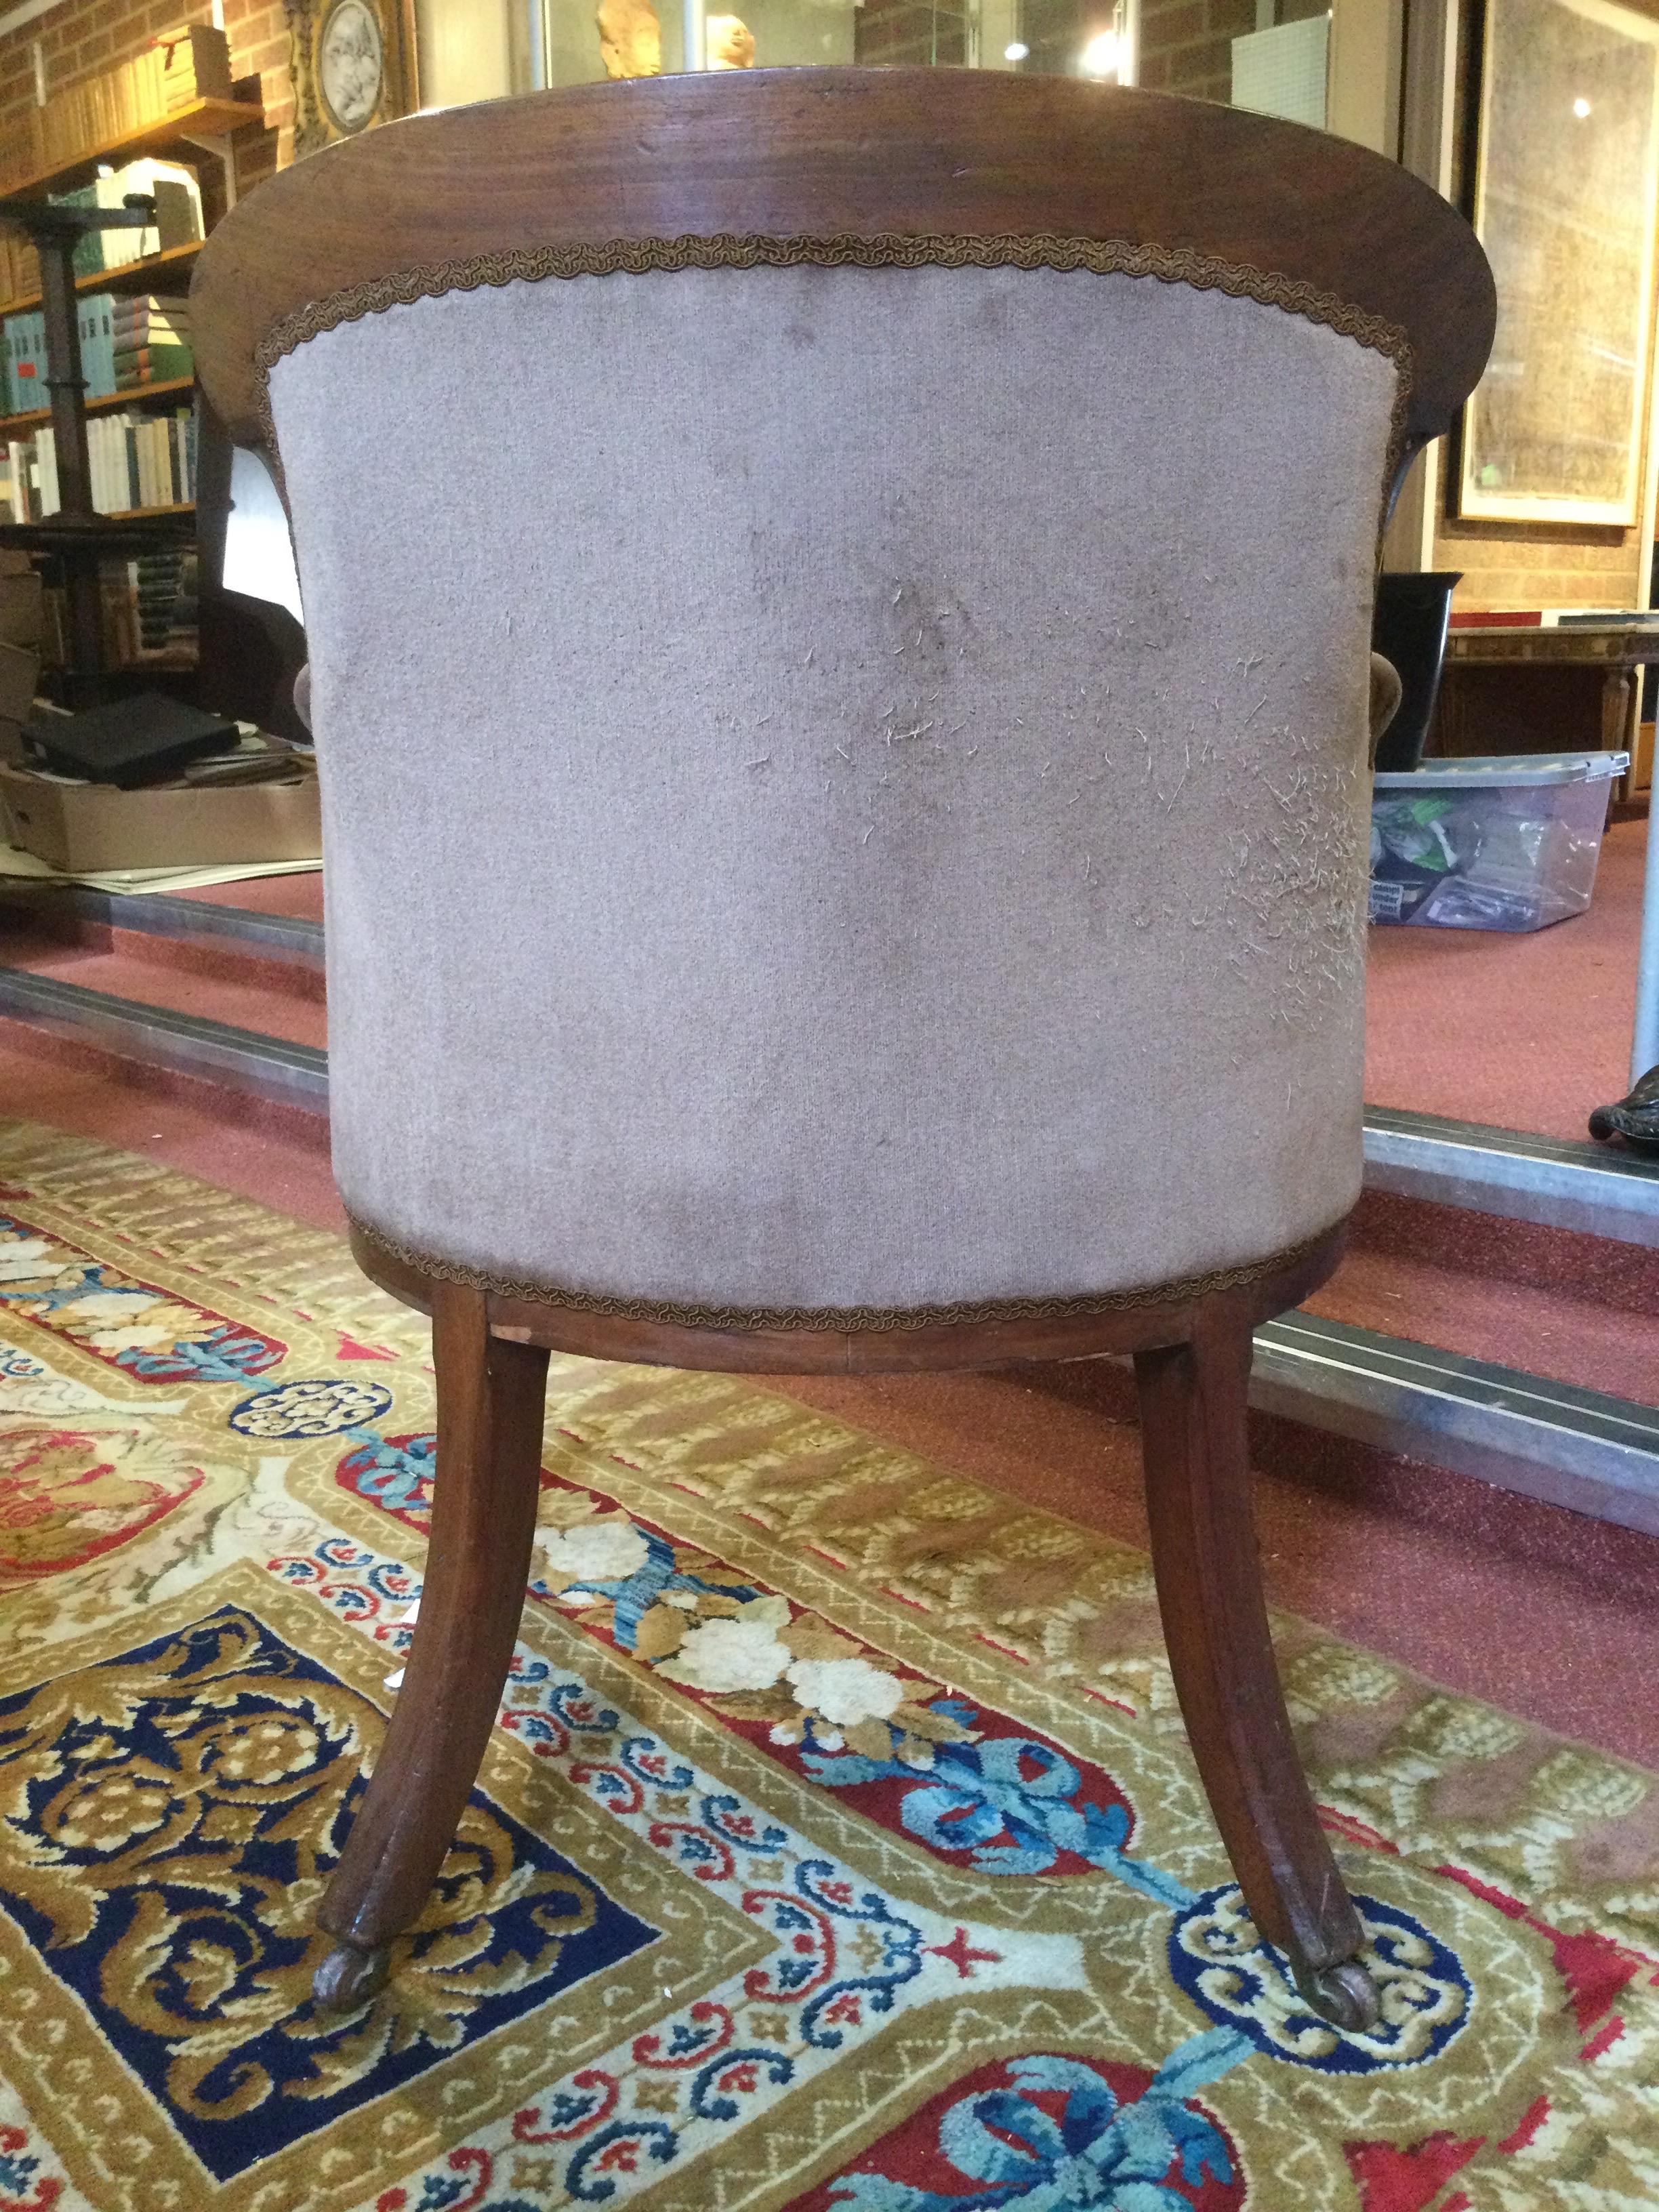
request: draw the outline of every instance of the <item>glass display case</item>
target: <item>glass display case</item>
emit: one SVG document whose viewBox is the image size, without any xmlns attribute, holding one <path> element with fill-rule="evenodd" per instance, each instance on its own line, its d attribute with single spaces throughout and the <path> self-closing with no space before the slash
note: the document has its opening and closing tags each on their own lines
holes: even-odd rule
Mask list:
<svg viewBox="0 0 1659 2212">
<path fill-rule="evenodd" d="M 422 106 L 441 106 L 547 86 L 702 69 L 827 64 L 968 66 L 1142 85 L 1245 106 L 1322 127 L 1326 121 L 1330 14 L 1324 0 L 416 0 Z"/>
<path fill-rule="evenodd" d="M 436 107 L 549 86 L 692 70 L 814 64 L 969 66 L 1134 82 L 1135 0 L 416 0 L 422 105 Z"/>
</svg>

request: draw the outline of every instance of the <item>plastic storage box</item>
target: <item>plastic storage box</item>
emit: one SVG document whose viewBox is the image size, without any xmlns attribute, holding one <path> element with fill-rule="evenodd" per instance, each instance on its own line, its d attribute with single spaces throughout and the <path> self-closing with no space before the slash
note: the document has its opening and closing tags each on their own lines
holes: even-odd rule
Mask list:
<svg viewBox="0 0 1659 2212">
<path fill-rule="evenodd" d="M 1373 922 L 1520 933 L 1538 929 L 1584 911 L 1590 903 L 1613 781 L 1629 766 L 1624 752 L 1462 757 L 1431 762 L 1414 772 L 1376 775 L 1372 808 L 1370 912 Z"/>
</svg>

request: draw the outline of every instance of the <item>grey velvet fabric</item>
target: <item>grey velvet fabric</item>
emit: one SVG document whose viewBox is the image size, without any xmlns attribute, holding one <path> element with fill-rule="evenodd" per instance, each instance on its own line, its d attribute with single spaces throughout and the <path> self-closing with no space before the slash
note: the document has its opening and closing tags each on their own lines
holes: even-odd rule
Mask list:
<svg viewBox="0 0 1659 2212">
<path fill-rule="evenodd" d="M 605 276 L 489 288 L 375 313 L 300 345 L 270 379 L 307 618 L 325 804 L 334 1161 L 345 1202 L 384 1237 L 494 1277 L 630 1299 L 738 1308 L 885 1309 L 1111 1292 L 1256 1261 L 1332 1224 L 1359 1190 L 1368 651 L 1374 538 L 1396 372 L 1360 343 L 1275 307 L 1126 275 L 803 268 Z"/>
</svg>

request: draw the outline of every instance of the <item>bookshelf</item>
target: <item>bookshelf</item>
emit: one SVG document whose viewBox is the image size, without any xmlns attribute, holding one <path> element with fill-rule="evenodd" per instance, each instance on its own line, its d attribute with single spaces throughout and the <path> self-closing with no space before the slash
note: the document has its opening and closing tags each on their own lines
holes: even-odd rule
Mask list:
<svg viewBox="0 0 1659 2212">
<path fill-rule="evenodd" d="M 207 149 L 228 163 L 231 135 L 246 127 L 264 126 L 264 110 L 258 103 L 205 97 L 183 105 L 160 119 L 78 152 L 71 160 L 53 167 L 13 171 L 0 160 L 0 192 L 16 197 L 33 197 L 69 191 L 92 180 L 102 163 L 117 166 L 147 155 L 189 162 L 201 152 L 203 140 L 223 142 Z"/>
<path fill-rule="evenodd" d="M 102 291 L 138 295 L 188 277 L 200 248 L 199 240 L 77 278 L 71 264 L 77 240 L 87 228 L 121 227 L 122 210 L 76 210 L 47 204 L 51 198 L 92 180 L 104 164 L 117 167 L 144 155 L 163 156 L 199 166 L 204 155 L 217 159 L 222 173 L 222 204 L 234 204 L 234 134 L 264 124 L 262 107 L 242 100 L 205 97 L 184 101 L 164 116 L 88 146 L 49 168 L 0 161 L 1 210 L 9 223 L 26 231 L 40 257 L 40 289 L 0 304 L 0 315 L 42 308 L 46 325 L 49 406 L 0 418 L 0 441 L 27 437 L 49 423 L 52 427 L 62 505 L 60 512 L 35 522 L 0 524 L 0 544 L 49 556 L 62 576 L 68 600 L 66 703 L 77 708 L 97 701 L 104 676 L 127 672 L 104 665 L 100 563 L 106 558 L 191 544 L 197 526 L 193 502 L 102 515 L 92 508 L 86 429 L 88 416 L 193 398 L 194 378 L 164 379 L 89 399 L 85 393 L 76 313 L 78 298 Z M 127 214 L 128 228 L 142 219 Z"/>
<path fill-rule="evenodd" d="M 137 385 L 106 395 L 82 398 L 82 410 L 88 415 L 123 408 L 148 400 L 167 398 L 186 398 L 194 392 L 194 378 L 180 378 Z M 46 408 L 0 418 L 0 441 L 22 434 L 52 422 L 52 410 Z"/>
<path fill-rule="evenodd" d="M 110 269 L 76 278 L 75 289 L 79 296 L 108 292 L 118 295 L 143 295 L 181 280 L 187 282 L 204 241 L 196 240 Z M 40 307 L 43 295 L 37 289 L 0 301 L 0 319 Z"/>
</svg>

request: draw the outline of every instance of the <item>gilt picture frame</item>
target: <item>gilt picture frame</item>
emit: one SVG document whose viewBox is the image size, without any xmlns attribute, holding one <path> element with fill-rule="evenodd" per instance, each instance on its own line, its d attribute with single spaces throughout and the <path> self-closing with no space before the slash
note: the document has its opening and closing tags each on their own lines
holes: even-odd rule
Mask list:
<svg viewBox="0 0 1659 2212">
<path fill-rule="evenodd" d="M 284 0 L 290 39 L 290 70 L 295 93 L 295 151 L 296 157 L 411 112 L 419 105 L 412 0 Z"/>
<path fill-rule="evenodd" d="M 1652 352 L 1656 220 L 1659 216 L 1659 22 L 1609 0 L 1486 0 L 1473 216 L 1497 279 L 1499 313 L 1491 362 L 1463 413 L 1456 506 L 1461 518 L 1630 526 L 1638 520 L 1642 499 L 1641 465 Z"/>
</svg>

